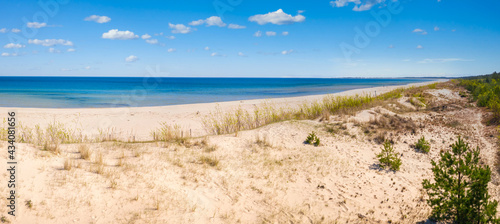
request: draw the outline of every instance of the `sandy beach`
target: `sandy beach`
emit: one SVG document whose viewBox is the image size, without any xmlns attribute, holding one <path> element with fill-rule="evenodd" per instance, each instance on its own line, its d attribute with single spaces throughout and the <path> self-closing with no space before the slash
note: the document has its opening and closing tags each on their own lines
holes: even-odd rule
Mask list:
<svg viewBox="0 0 500 224">
<path fill-rule="evenodd" d="M 439 80 L 437 88 L 420 90 L 427 103 L 421 107 L 413 105 L 410 97 L 405 96 L 350 114 L 338 115 L 334 114 L 313 120 L 294 120 L 279 122 L 254 129 L 223 135 L 210 135 L 203 126 L 203 118 L 215 110 L 230 111 L 240 107 L 247 111 L 264 102 L 285 106 L 297 107 L 302 104 L 323 100 L 324 95 L 263 100 L 250 100 L 202 104 L 133 108 L 69 109 L 0 108 L 0 119 L 4 119 L 8 111 L 16 111 L 18 120 L 24 126 L 33 128 L 37 124 L 42 129 L 55 121 L 86 136 L 107 135 L 113 141 L 85 142 L 59 145 L 55 152 L 42 150 L 42 146 L 25 143 L 18 144 L 19 170 L 19 185 L 17 198 L 18 212 L 16 219 L 6 217 L 11 223 L 348 223 L 415 223 L 427 220 L 430 210 L 422 190 L 422 180 L 432 178 L 430 161 L 438 159 L 440 150 L 447 150 L 460 134 L 474 147 L 480 146 L 483 162 L 494 169 L 497 163 L 497 141 L 495 127 L 483 124 L 489 112 L 475 106 L 458 94 L 464 89 L 444 80 Z M 401 155 L 402 163 L 401 170 L 396 172 L 380 168 L 375 155 L 381 150 L 380 137 L 393 141 L 396 152 Z M 153 141 L 152 132 L 161 127 L 162 122 L 180 126 L 186 139 L 176 142 Z M 360 89 L 333 94 L 347 96 L 362 94 L 379 95 L 400 87 L 423 86 L 437 82 L 427 82 L 408 85 Z M 495 169 L 489 186 L 492 199 L 500 200 L 500 177 Z M 432 143 L 429 154 L 421 153 L 412 146 L 422 135 Z M 303 143 L 310 132 L 315 132 L 322 141 L 318 147 Z M 6 214 L 6 200 L 1 200 L 0 213 Z M 0 193 L 7 196 L 7 187 L 1 184 Z M 1 150 L 0 157 L 5 161 L 7 157 L 6 150 Z M 2 141 L 0 147 L 6 149 L 7 143 Z M 8 175 L 2 171 L 2 180 Z"/>
<path fill-rule="evenodd" d="M 72 129 L 79 129 L 84 135 L 93 136 L 100 134 L 99 130 L 114 135 L 115 138 L 124 141 L 134 139 L 137 141 L 149 141 L 153 139 L 151 132 L 160 127 L 161 123 L 165 122 L 171 125 L 179 125 L 186 133 L 190 130 L 192 138 L 207 135 L 202 125 L 202 118 L 219 107 L 223 111 L 230 111 L 240 107 L 245 110 L 252 110 L 255 105 L 259 105 L 263 103 L 268 103 L 278 106 L 297 106 L 304 103 L 309 103 L 322 100 L 326 95 L 311 95 L 311 96 L 237 101 L 213 103 L 195 104 L 153 107 L 100 108 L 85 108 L 73 109 L 69 108 L 59 109 L 31 108 L 4 108 L 0 107 L 0 119 L 5 118 L 8 111 L 18 111 L 17 115 L 21 124 L 29 124 L 33 126 L 38 123 L 42 128 L 51 123 L 55 122 L 59 122 Z M 427 85 L 436 81 L 396 86 L 392 86 L 358 89 L 332 94 L 333 96 L 370 95 L 382 94 L 397 88 L 406 87 Z M 442 82 L 447 80 L 440 80 L 437 82 Z"/>
</svg>

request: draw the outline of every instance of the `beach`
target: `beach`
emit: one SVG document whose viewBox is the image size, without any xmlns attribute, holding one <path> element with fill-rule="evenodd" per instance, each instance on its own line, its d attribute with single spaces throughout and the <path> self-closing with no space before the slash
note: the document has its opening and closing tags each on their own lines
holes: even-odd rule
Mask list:
<svg viewBox="0 0 500 224">
<path fill-rule="evenodd" d="M 19 122 L 33 126 L 37 124 L 43 127 L 55 122 L 64 124 L 67 127 L 74 130 L 78 129 L 83 135 L 95 136 L 101 133 L 99 131 L 114 135 L 115 138 L 124 141 L 135 139 L 135 141 L 149 141 L 153 139 L 151 132 L 159 128 L 163 122 L 172 125 L 178 124 L 185 132 L 187 137 L 191 132 L 191 137 L 200 137 L 208 134 L 202 124 L 203 117 L 214 111 L 219 107 L 223 111 L 229 111 L 234 110 L 240 107 L 245 110 L 251 111 L 255 106 L 264 103 L 268 103 L 278 107 L 283 106 L 297 106 L 304 103 L 311 103 L 316 101 L 320 101 L 327 95 L 312 95 L 308 96 L 235 101 L 225 102 L 149 107 L 96 108 L 63 108 L 59 109 L 45 108 L 12 108 L 0 107 L 0 119 L 7 117 L 7 111 L 17 111 Z M 381 94 L 397 88 L 415 86 L 420 86 L 436 82 L 434 80 L 428 82 L 416 83 L 403 85 L 357 89 L 328 95 L 337 96 L 372 95 Z M 442 82 L 446 80 L 439 80 L 438 82 Z"/>
<path fill-rule="evenodd" d="M 431 210 L 422 189 L 422 180 L 432 178 L 430 161 L 439 159 L 440 150 L 448 150 L 458 135 L 463 135 L 472 147 L 481 147 L 482 162 L 494 168 L 497 163 L 496 128 L 483 123 L 489 112 L 475 106 L 459 94 L 465 90 L 447 80 L 439 80 L 435 86 L 436 81 L 406 85 L 360 89 L 333 94 L 337 96 L 380 95 L 405 86 L 401 96 L 348 112 L 323 115 L 315 119 L 291 120 L 271 123 L 258 128 L 220 135 L 209 134 L 203 124 L 203 119 L 215 111 L 229 112 L 240 108 L 249 112 L 262 103 L 278 107 L 299 108 L 305 103 L 321 102 L 326 95 L 317 95 L 301 97 L 153 107 L 74 109 L 0 108 L 1 120 L 10 111 L 15 111 L 17 120 L 24 126 L 32 127 L 38 124 L 41 130 L 57 121 L 70 130 L 88 136 L 88 142 L 83 141 L 54 145 L 19 143 L 17 154 L 19 162 L 18 211 L 17 219 L 7 218 L 14 223 L 348 223 L 413 223 L 427 221 Z M 381 168 L 375 155 L 381 151 L 383 139 L 391 141 L 402 162 L 399 172 Z M 156 140 L 152 132 L 162 127 L 162 122 L 180 127 L 183 136 L 162 141 Z M 489 188 L 492 199 L 500 200 L 500 177 L 494 170 Z M 431 143 L 430 153 L 422 153 L 413 146 L 422 135 Z M 305 143 L 306 137 L 314 132 L 321 141 L 317 146 Z M 7 213 L 6 200 L 0 201 L 0 212 Z M 421 106 L 413 101 L 418 95 L 426 105 Z M 0 193 L 7 196 L 7 187 L 1 185 Z M 0 158 L 7 159 L 6 150 L 1 150 Z M 8 143 L 2 141 L 0 147 L 5 149 Z"/>
</svg>

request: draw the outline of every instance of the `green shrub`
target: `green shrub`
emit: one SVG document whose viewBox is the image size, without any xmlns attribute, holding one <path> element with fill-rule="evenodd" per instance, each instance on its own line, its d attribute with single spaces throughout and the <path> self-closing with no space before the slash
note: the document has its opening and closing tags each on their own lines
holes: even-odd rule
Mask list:
<svg viewBox="0 0 500 224">
<path fill-rule="evenodd" d="M 416 149 L 422 151 L 420 152 L 428 153 L 430 150 L 430 143 L 427 141 L 426 141 L 424 136 L 422 136 L 417 142 L 415 145 L 415 147 Z"/>
<path fill-rule="evenodd" d="M 320 144 L 320 139 L 318 138 L 314 132 L 311 132 L 308 137 L 307 137 L 305 142 L 308 144 L 311 144 L 315 146 L 319 146 Z"/>
<path fill-rule="evenodd" d="M 479 148 L 474 150 L 470 148 L 468 143 L 464 143 L 460 137 L 451 147 L 453 150 L 439 153 L 441 158 L 439 162 L 431 161 L 434 178 L 434 184 L 426 179 L 423 182 L 423 187 L 429 197 L 427 202 L 432 208 L 431 219 L 439 222 L 448 223 L 500 223 L 496 216 L 498 201 L 489 201 L 490 197 L 488 193 L 488 183 L 491 179 L 491 171 L 489 167 L 480 165 Z"/>
<path fill-rule="evenodd" d="M 377 154 L 377 158 L 379 158 L 380 166 L 385 169 L 385 168 L 389 168 L 397 172 L 400 168 L 401 163 L 402 164 L 401 160 L 394 151 L 393 147 L 390 141 L 386 140 L 383 145 L 383 147 L 381 153 Z"/>
</svg>

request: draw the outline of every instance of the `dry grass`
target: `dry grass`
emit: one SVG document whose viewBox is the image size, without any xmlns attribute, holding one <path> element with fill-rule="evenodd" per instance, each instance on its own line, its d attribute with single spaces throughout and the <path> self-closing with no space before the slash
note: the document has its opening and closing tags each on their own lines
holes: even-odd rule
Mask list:
<svg viewBox="0 0 500 224">
<path fill-rule="evenodd" d="M 73 160 L 69 159 L 71 158 L 66 158 L 64 162 L 64 170 L 70 171 L 72 169 L 73 165 Z"/>
<path fill-rule="evenodd" d="M 198 159 L 201 164 L 206 164 L 212 167 L 217 167 L 219 164 L 219 160 L 214 156 L 200 156 L 199 159 Z"/>
<path fill-rule="evenodd" d="M 80 157 L 85 160 L 89 160 L 91 158 L 92 154 L 92 153 L 89 148 L 88 145 L 84 144 L 83 144 L 78 147 L 79 154 L 80 152 Z"/>
</svg>

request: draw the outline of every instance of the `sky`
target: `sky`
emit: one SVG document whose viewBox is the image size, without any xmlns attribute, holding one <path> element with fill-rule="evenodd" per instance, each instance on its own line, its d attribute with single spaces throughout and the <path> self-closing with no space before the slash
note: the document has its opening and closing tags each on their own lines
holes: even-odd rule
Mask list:
<svg viewBox="0 0 500 224">
<path fill-rule="evenodd" d="M 450 77 L 487 74 L 500 70 L 500 19 L 498 15 L 500 0 L 487 0 L 478 2 L 461 0 L 326 0 L 304 1 L 225 0 L 141 1 L 117 0 L 101 1 L 44 0 L 36 1 L 19 0 L 0 2 L 0 76 L 154 76 L 177 77 L 313 77 L 324 78 L 357 77 L 412 77 L 445 76 Z"/>
</svg>

